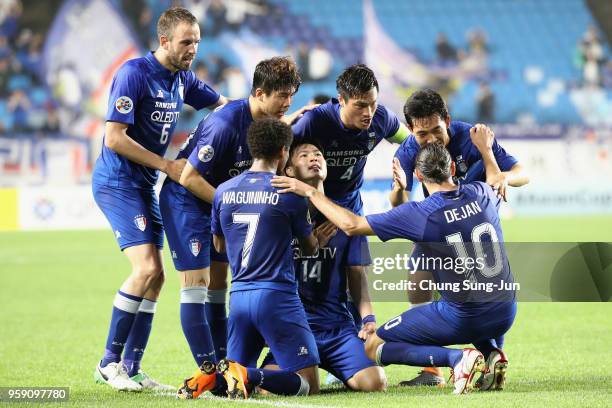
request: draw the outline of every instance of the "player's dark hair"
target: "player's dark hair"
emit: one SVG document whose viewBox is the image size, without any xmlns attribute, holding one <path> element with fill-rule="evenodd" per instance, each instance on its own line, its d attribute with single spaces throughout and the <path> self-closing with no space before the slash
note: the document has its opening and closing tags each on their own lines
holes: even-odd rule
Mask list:
<svg viewBox="0 0 612 408">
<path fill-rule="evenodd" d="M 181 7 L 171 7 L 163 12 L 159 18 L 157 24 L 157 31 L 158 37 L 165 36 L 171 40 L 175 29 L 180 23 L 186 23 L 191 25 L 198 24 L 197 18 L 192 13 L 186 9 Z"/>
<path fill-rule="evenodd" d="M 276 158 L 283 147 L 289 148 L 293 140 L 293 135 L 290 126 L 279 120 L 271 118 L 262 119 L 254 121 L 250 126 L 247 132 L 247 142 L 250 153 L 254 159 L 272 160 Z"/>
<path fill-rule="evenodd" d="M 345 100 L 362 96 L 369 92 L 373 88 L 379 89 L 379 85 L 374 73 L 370 68 L 363 64 L 355 64 L 345 69 L 336 80 L 336 88 L 340 96 Z"/>
<path fill-rule="evenodd" d="M 426 118 L 436 114 L 443 120 L 445 120 L 449 114 L 447 106 L 440 94 L 430 88 L 425 89 L 414 92 L 408 99 L 405 104 L 403 110 L 407 124 L 411 127 L 413 126 L 413 119 L 417 119 Z"/>
<path fill-rule="evenodd" d="M 436 143 L 430 143 L 421 148 L 416 157 L 415 168 L 419 170 L 425 181 L 432 183 L 439 184 L 448 180 L 451 176 L 451 165 L 452 159 L 447 149 L 442 144 Z"/>
<path fill-rule="evenodd" d="M 313 103 L 319 104 L 323 104 L 328 102 L 331 98 L 329 95 L 320 93 L 318 94 L 316 94 L 312 99 Z"/>
<path fill-rule="evenodd" d="M 289 90 L 293 93 L 297 92 L 301 83 L 301 79 L 296 65 L 291 57 L 274 57 L 269 59 L 260 61 L 256 66 L 253 78 L 253 82 L 251 91 L 251 95 L 255 97 L 255 92 L 257 88 L 262 89 L 265 94 L 268 95 L 275 91 L 285 91 Z"/>
<path fill-rule="evenodd" d="M 319 142 L 318 140 L 314 139 L 305 138 L 303 139 L 299 139 L 294 141 L 291 146 L 289 152 L 289 159 L 287 162 L 287 166 L 291 165 L 291 162 L 293 155 L 297 149 L 301 146 L 308 145 L 312 145 L 316 147 L 323 155 L 324 151 L 322 146 Z"/>
</svg>

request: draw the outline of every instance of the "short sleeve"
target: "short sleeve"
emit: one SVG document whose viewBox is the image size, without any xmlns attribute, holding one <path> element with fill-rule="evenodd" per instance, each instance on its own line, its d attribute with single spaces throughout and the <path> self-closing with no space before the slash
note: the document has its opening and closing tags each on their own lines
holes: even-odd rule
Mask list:
<svg viewBox="0 0 612 408">
<path fill-rule="evenodd" d="M 290 212 L 291 218 L 292 234 L 299 239 L 309 236 L 313 230 L 308 209 L 308 203 L 306 199 L 298 196 L 293 196 L 287 204 L 294 210 Z"/>
<path fill-rule="evenodd" d="M 307 112 L 292 126 L 292 130 L 295 140 L 308 139 L 312 137 L 312 124 L 315 118 L 315 109 Z"/>
<path fill-rule="evenodd" d="M 514 165 L 518 163 L 518 160 L 514 157 L 506 152 L 504 148 L 495 140 L 494 141 L 492 148 L 496 161 L 501 171 L 509 171 Z"/>
<path fill-rule="evenodd" d="M 383 107 L 384 121 L 384 138 L 386 139 L 393 138 L 397 133 L 400 128 L 400 122 L 396 115 L 386 107 Z"/>
<path fill-rule="evenodd" d="M 423 236 L 427 219 L 427 215 L 420 211 L 419 203 L 415 202 L 407 202 L 384 213 L 375 214 L 366 216 L 366 220 L 375 233 L 382 241 L 386 241 L 396 238 L 405 238 L 414 241 L 421 241 Z"/>
<path fill-rule="evenodd" d="M 133 125 L 135 121 L 135 117 L 136 107 L 140 100 L 143 94 L 143 74 L 135 65 L 128 62 L 121 67 L 114 76 L 110 91 L 106 121 L 110 121 Z"/>
<path fill-rule="evenodd" d="M 364 266 L 371 265 L 372 261 L 369 249 L 368 241 L 366 236 L 353 236 L 348 238 L 349 242 L 347 248 L 347 266 Z"/>
<path fill-rule="evenodd" d="M 220 190 L 218 188 L 214 195 L 212 208 L 211 215 L 211 233 L 214 235 L 222 236 L 223 234 L 221 227 L 220 218 L 220 205 L 219 201 L 221 196 Z"/>
<path fill-rule="evenodd" d="M 198 139 L 195 147 L 189 156 L 188 160 L 191 165 L 203 176 L 214 167 L 217 160 L 224 155 L 230 143 L 231 137 L 231 127 L 227 126 L 223 120 L 218 120 L 215 116 L 210 116 L 207 120 L 203 121 L 198 127 L 194 136 Z"/>
<path fill-rule="evenodd" d="M 195 109 L 198 110 L 216 104 L 219 100 L 220 96 L 221 95 L 204 82 L 198 79 L 192 71 L 186 71 L 185 82 L 185 90 L 184 101 Z"/>
<path fill-rule="evenodd" d="M 398 159 L 403 170 L 406 176 L 406 191 L 411 191 L 413 183 L 413 176 L 415 163 L 414 162 L 414 154 L 412 154 L 407 145 L 410 139 L 407 139 L 397 150 L 394 157 Z"/>
</svg>

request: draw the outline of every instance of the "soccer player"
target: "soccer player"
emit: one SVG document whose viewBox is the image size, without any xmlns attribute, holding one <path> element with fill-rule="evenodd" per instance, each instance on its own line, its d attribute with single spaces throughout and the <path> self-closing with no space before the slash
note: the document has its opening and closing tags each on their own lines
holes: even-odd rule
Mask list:
<svg viewBox="0 0 612 408">
<path fill-rule="evenodd" d="M 354 294 L 353 298 L 369 303 L 368 285 L 362 285 L 359 276 L 348 275 L 348 265 L 362 265 L 360 240 L 346 235 L 325 219 L 323 215 L 317 212 L 313 217 L 317 226 L 315 232 L 320 246 L 317 256 L 304 256 L 298 248 L 294 248 L 294 262 L 300 297 L 304 306 L 310 327 L 316 340 L 322 368 L 333 374 L 351 389 L 357 391 L 383 391 L 386 387 L 386 379 L 383 368 L 377 366 L 366 355 L 363 341 L 366 337 L 365 329 L 358 333 L 353 317 L 347 308 L 347 276 L 349 283 L 349 290 Z M 327 174 L 327 169 L 321 148 L 315 142 L 304 139 L 293 144 L 285 172 L 289 177 L 294 177 L 323 192 L 323 183 Z M 271 352 L 264 362 L 264 368 L 272 368 L 275 362 Z M 372 315 L 363 320 L 375 320 Z"/>
<path fill-rule="evenodd" d="M 132 271 L 115 296 L 104 356 L 95 370 L 95 380 L 119 390 L 139 391 L 143 389 L 165 390 L 169 388 L 148 377 L 139 367 L 149 336 L 157 299 L 164 281 L 162 257 L 163 231 L 157 199 L 153 189 L 160 171 L 165 172 L 170 179 L 179 180 L 185 160 L 167 160 L 163 158 L 183 105 L 187 103 L 197 109 L 212 108 L 226 103 L 226 99 L 197 78 L 189 69 L 196 54 L 200 38 L 198 22 L 190 12 L 182 8 L 170 8 L 160 16 L 158 23 L 159 48 L 143 57 L 131 60 L 122 65 L 116 74 L 111 87 L 105 131 L 104 143 L 93 173 L 92 189 L 96 202 L 109 221 L 118 244 L 130 262 Z M 123 362 L 121 356 L 124 349 Z"/>
<path fill-rule="evenodd" d="M 485 181 L 499 191 L 505 199 L 507 185 L 518 187 L 526 184 L 528 180 L 520 163 L 495 141 L 492 148 L 494 154 L 495 162 L 501 171 L 485 176 L 481 153 L 471 141 L 470 134 L 471 124 L 452 120 L 445 102 L 438 93 L 430 89 L 424 89 L 413 93 L 404 106 L 405 119 L 412 134 L 402 143 L 396 152 L 393 164 L 393 188 L 389 197 L 391 204 L 395 207 L 408 200 L 412 188 L 416 157 L 420 147 L 433 142 L 441 143 L 446 146 L 456 166 L 456 177 L 466 182 L 477 181 Z M 420 281 L 431 281 L 431 274 L 425 271 L 417 271 L 410 277 L 415 286 L 409 293 L 409 300 L 414 308 L 433 301 L 433 291 L 420 289 Z M 444 385 L 445 381 L 441 369 L 425 368 L 414 379 L 402 382 L 401 385 Z"/>
<path fill-rule="evenodd" d="M 431 195 L 422 202 L 408 202 L 385 213 L 361 217 L 335 204 L 314 188 L 291 178 L 276 178 L 272 184 L 283 192 L 293 192 L 306 197 L 331 221 L 349 235 L 376 235 L 383 241 L 395 238 L 406 238 L 419 243 L 413 257 L 451 256 L 454 266 L 463 261 L 466 266 L 469 252 L 481 253 L 486 246 L 490 251 L 488 260 L 481 255 L 471 259 L 485 259 L 484 263 L 467 271 L 459 268 L 443 269 L 434 267 L 430 269 L 436 282 L 442 287 L 474 281 L 481 284 L 498 285 L 513 281 L 503 245 L 503 239 L 498 213 L 501 198 L 491 187 L 481 182 L 457 185 L 453 181 L 455 166 L 448 151 L 441 144 L 433 143 L 422 147 L 416 158 L 416 173 L 418 180 L 424 183 Z M 445 366 L 453 368 L 454 393 L 464 393 L 472 388 L 472 381 L 478 372 L 483 373 L 480 383 L 481 389 L 502 389 L 508 360 L 497 346 L 514 321 L 516 307 L 514 291 L 509 289 L 501 297 L 480 291 L 455 294 L 452 290 L 440 290 L 441 300 L 408 311 L 389 321 L 368 338 L 366 345 L 368 356 L 381 364 L 404 364 L 418 366 Z M 482 158 L 488 175 L 498 171 L 494 161 L 492 132 L 483 125 L 471 130 L 474 142 L 485 153 Z M 449 349 L 445 345 L 473 343 L 478 349 Z"/>
<path fill-rule="evenodd" d="M 313 255 L 318 249 L 318 242 L 313 234 L 306 200 L 293 194 L 280 195 L 271 185 L 271 180 L 286 164 L 292 139 L 291 127 L 276 119 L 263 119 L 255 122 L 249 127 L 247 140 L 254 162 L 248 171 L 218 186 L 214 196 L 211 220 L 214 247 L 220 252 L 226 248 L 232 272 L 228 326 L 228 358 L 219 362 L 217 370 L 225 376 L 230 398 L 246 398 L 253 387 L 259 387 L 274 394 L 285 395 L 305 395 L 319 393 L 318 367 L 319 357 L 315 340 L 309 327 L 303 307 L 298 296 L 291 243 L 293 236 L 297 239 L 304 255 Z M 269 347 L 281 369 L 280 371 L 254 368 L 265 343 Z"/>
<path fill-rule="evenodd" d="M 182 148 L 176 159 L 188 159 L 179 183 L 167 178 L 160 193 L 160 208 L 174 265 L 179 274 L 181 289 L 181 302 L 180 311 L 182 328 L 198 368 L 206 361 L 218 362 L 226 356 L 227 323 L 225 310 L 227 262 L 227 255 L 217 253 L 212 246 L 210 228 L 210 211 L 216 187 L 224 182 L 248 169 L 252 163 L 252 157 L 247 144 L 247 130 L 254 120 L 271 117 L 291 122 L 307 108 L 303 108 L 291 115 L 284 117 L 301 82 L 295 63 L 288 57 L 275 57 L 258 63 L 254 73 L 252 89 L 249 97 L 233 101 L 212 113 L 201 121 Z M 207 377 L 196 371 L 179 390 L 180 398 L 196 398 L 210 384 Z"/>
<path fill-rule="evenodd" d="M 401 143 L 409 134 L 408 130 L 391 111 L 378 103 L 378 83 L 374 73 L 370 68 L 362 64 L 356 64 L 345 69 L 336 80 L 336 86 L 338 97 L 306 113 L 292 128 L 296 141 L 305 138 L 317 141 L 323 148 L 328 169 L 328 175 L 324 185 L 326 194 L 340 205 L 358 214 L 362 214 L 363 205 L 359 190 L 363 183 L 363 173 L 368 154 L 384 139 L 390 142 Z M 362 325 L 361 318 L 374 314 L 368 302 L 360 305 L 360 309 L 354 312 L 358 327 Z M 361 274 L 362 284 L 367 285 L 366 265 L 351 265 L 352 273 Z M 375 321 L 363 324 L 370 333 L 375 331 Z M 359 299 L 353 299 L 349 304 L 349 308 L 355 308 L 354 304 L 359 304 Z M 362 248 L 367 251 L 367 240 L 361 236 Z M 369 260 L 369 253 L 363 258 Z"/>
</svg>

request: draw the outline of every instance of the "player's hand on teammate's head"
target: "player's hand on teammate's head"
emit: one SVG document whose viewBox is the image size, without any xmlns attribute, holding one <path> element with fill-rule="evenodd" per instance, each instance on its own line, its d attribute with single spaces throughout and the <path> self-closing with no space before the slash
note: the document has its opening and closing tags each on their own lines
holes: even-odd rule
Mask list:
<svg viewBox="0 0 612 408">
<path fill-rule="evenodd" d="M 305 112 L 309 111 L 321 105 L 319 104 L 311 104 L 302 107 L 295 112 L 290 115 L 286 115 L 280 120 L 282 121 L 288 125 L 292 125 L 293 124 L 303 116 Z"/>
<path fill-rule="evenodd" d="M 405 190 L 407 184 L 406 175 L 400 164 L 399 160 L 396 156 L 393 160 L 393 164 L 392 168 L 393 176 L 394 188 Z"/>
<path fill-rule="evenodd" d="M 367 340 L 368 337 L 376 332 L 376 323 L 374 322 L 371 322 L 364 324 L 358 334 L 359 338 L 363 340 Z"/>
<path fill-rule="evenodd" d="M 325 221 L 325 222 L 316 227 L 314 231 L 314 234 L 317 239 L 319 243 L 319 248 L 326 246 L 331 238 L 333 238 L 336 234 L 338 229 L 334 224 L 329 221 Z"/>
<path fill-rule="evenodd" d="M 303 197 L 308 197 L 311 191 L 316 191 L 315 188 L 294 178 L 283 176 L 274 176 L 271 183 L 273 187 L 279 188 L 279 193 L 286 193 L 290 192 L 294 193 Z"/>
<path fill-rule="evenodd" d="M 507 201 L 506 193 L 507 193 L 508 182 L 506 174 L 502 172 L 491 176 L 487 176 L 486 182 L 491 186 L 496 193 L 499 198 Z"/>
<path fill-rule="evenodd" d="M 181 174 L 187 162 L 186 159 L 180 159 L 178 160 L 168 160 L 165 167 L 162 171 L 167 174 L 169 178 L 178 183 L 180 179 Z"/>
<path fill-rule="evenodd" d="M 487 126 L 483 124 L 477 124 L 470 129 L 470 138 L 472 142 L 477 148 L 480 151 L 491 149 L 493 145 L 494 139 L 494 134 L 492 130 Z"/>
</svg>

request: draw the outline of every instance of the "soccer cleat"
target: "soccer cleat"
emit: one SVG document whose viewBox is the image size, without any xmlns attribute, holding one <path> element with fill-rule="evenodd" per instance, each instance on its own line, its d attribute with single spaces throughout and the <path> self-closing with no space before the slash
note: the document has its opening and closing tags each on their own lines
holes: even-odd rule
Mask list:
<svg viewBox="0 0 612 408">
<path fill-rule="evenodd" d="M 482 391 L 500 391 L 504 389 L 506 372 L 508 365 L 508 361 L 504 352 L 500 349 L 495 348 L 486 360 L 485 369 L 477 381 L 474 387 Z"/>
<path fill-rule="evenodd" d="M 343 381 L 336 377 L 332 374 L 328 372 L 326 376 L 325 385 L 335 386 L 338 385 L 343 385 Z"/>
<path fill-rule="evenodd" d="M 226 359 L 222 359 L 217 365 L 217 372 L 222 375 L 223 375 L 227 383 L 227 394 L 229 399 L 247 399 L 249 395 L 247 372 L 246 368 L 236 362 Z"/>
<path fill-rule="evenodd" d="M 454 394 L 462 394 L 470 392 L 474 389 L 472 382 L 477 372 L 483 372 L 485 364 L 483 355 L 477 350 L 473 348 L 465 348 L 463 351 L 463 356 L 457 365 L 451 369 L 451 377 L 454 384 Z"/>
<path fill-rule="evenodd" d="M 138 392 L 142 391 L 142 386 L 128 377 L 126 366 L 122 363 L 113 362 L 103 367 L 98 364 L 94 373 L 94 378 L 96 383 L 107 384 L 114 389 L 121 391 L 127 391 Z"/>
<path fill-rule="evenodd" d="M 213 390 L 216 384 L 216 367 L 214 363 L 205 360 L 192 377 L 186 379 L 181 387 L 180 386 L 177 392 L 177 399 L 197 399 L 203 392 Z"/>
<path fill-rule="evenodd" d="M 438 368 L 434 367 L 424 367 L 415 378 L 405 381 L 399 383 L 400 386 L 431 386 L 444 387 L 446 384 L 442 371 Z"/>
<path fill-rule="evenodd" d="M 157 392 L 164 392 L 173 391 L 176 389 L 169 385 L 162 384 L 152 378 L 142 370 L 139 370 L 138 373 L 129 378 L 137 383 L 141 385 L 142 389 Z"/>
</svg>

